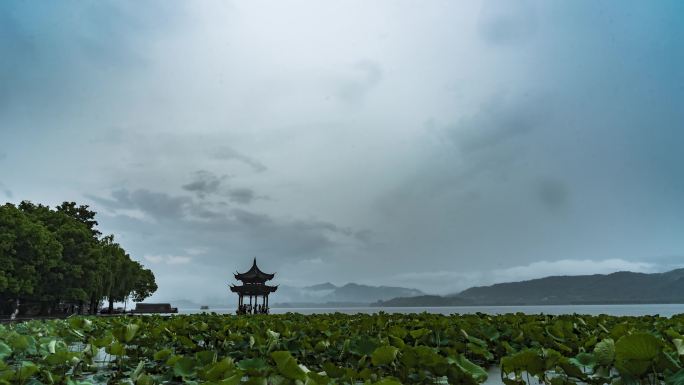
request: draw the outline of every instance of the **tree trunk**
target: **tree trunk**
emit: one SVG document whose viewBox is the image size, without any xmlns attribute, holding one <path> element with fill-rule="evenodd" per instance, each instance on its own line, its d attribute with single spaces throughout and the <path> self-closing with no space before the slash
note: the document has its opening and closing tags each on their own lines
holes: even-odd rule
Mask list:
<svg viewBox="0 0 684 385">
<path fill-rule="evenodd" d="M 61 309 L 59 309 L 60 299 L 57 299 L 52 303 L 51 308 L 51 313 L 60 314 L 62 313 Z"/>
<path fill-rule="evenodd" d="M 49 316 L 50 314 L 50 312 L 51 304 L 45 301 L 40 301 L 40 308 L 39 315 L 44 316 Z"/>
<path fill-rule="evenodd" d="M 97 314 L 97 310 L 98 304 L 97 297 L 95 293 L 94 293 L 92 295 L 91 293 L 90 308 L 89 314 Z"/>
<path fill-rule="evenodd" d="M 113 314 L 114 308 L 114 302 L 113 298 L 109 297 L 108 300 L 109 303 L 108 308 L 109 314 Z"/>
</svg>

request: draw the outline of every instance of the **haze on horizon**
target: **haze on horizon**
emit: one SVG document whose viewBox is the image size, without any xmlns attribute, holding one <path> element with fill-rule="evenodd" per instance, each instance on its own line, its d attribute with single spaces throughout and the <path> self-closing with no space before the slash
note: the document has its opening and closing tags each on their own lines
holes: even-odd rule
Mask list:
<svg viewBox="0 0 684 385">
<path fill-rule="evenodd" d="M 247 269 L 255 256 L 263 270 L 277 272 L 275 284 L 302 286 L 329 281 L 410 287 L 433 293 L 452 293 L 473 285 L 557 275 L 634 271 L 661 272 L 684 265 L 684 34 L 682 2 L 594 1 L 553 2 L 535 1 L 306 1 L 278 2 L 250 1 L 109 1 L 87 2 L 9 1 L 0 2 L 0 198 L 15 203 L 25 200 L 54 205 L 66 200 L 90 205 L 97 213 L 102 233 L 112 233 L 131 255 L 155 272 L 160 289 L 153 299 L 225 297 L 234 271 Z"/>
</svg>

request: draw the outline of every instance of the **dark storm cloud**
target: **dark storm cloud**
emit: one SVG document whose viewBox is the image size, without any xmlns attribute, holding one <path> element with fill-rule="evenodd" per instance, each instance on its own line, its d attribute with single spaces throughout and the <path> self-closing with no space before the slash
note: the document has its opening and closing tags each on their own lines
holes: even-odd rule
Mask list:
<svg viewBox="0 0 684 385">
<path fill-rule="evenodd" d="M 229 199 L 233 202 L 244 204 L 248 204 L 252 202 L 257 197 L 253 189 L 247 188 L 231 188 L 228 192 Z"/>
<path fill-rule="evenodd" d="M 265 197 L 257 195 L 253 189 L 245 187 L 233 187 L 224 182 L 229 178 L 226 176 L 218 176 L 206 170 L 201 170 L 194 173 L 193 177 L 191 182 L 182 186 L 184 190 L 194 193 L 200 198 L 204 199 L 211 195 L 218 196 L 223 196 L 227 197 L 229 201 L 240 204 L 248 204 L 257 199 L 264 199 Z"/>
<path fill-rule="evenodd" d="M 200 241 L 202 246 L 209 249 L 205 262 L 211 264 L 220 263 L 220 253 L 228 243 L 233 248 L 252 254 L 265 255 L 275 259 L 297 259 L 309 256 L 316 256 L 327 249 L 336 247 L 341 237 L 354 242 L 361 241 L 354 230 L 340 227 L 326 221 L 281 219 L 266 214 L 239 208 L 232 208 L 221 203 L 211 203 L 203 201 L 197 201 L 187 196 L 176 196 L 142 189 L 133 191 L 123 189 L 113 191 L 110 198 L 90 197 L 96 204 L 106 207 L 117 223 L 129 232 L 140 230 L 140 234 L 149 234 L 157 229 L 160 238 L 165 238 L 156 245 L 165 250 L 171 245 L 176 245 L 170 249 L 190 249 Z M 144 218 L 131 217 L 130 210 L 139 210 L 145 214 Z M 180 232 L 185 235 L 178 239 L 174 234 Z M 150 244 L 148 248 L 154 248 L 156 244 Z M 212 255 L 217 259 L 211 261 Z"/>
<path fill-rule="evenodd" d="M 214 194 L 218 192 L 221 184 L 226 178 L 225 176 L 219 177 L 212 173 L 204 170 L 195 172 L 193 181 L 182 186 L 183 189 L 195 193 L 202 198 L 208 195 Z"/>
<path fill-rule="evenodd" d="M 172 220 L 185 218 L 190 215 L 190 211 L 195 205 L 191 197 L 185 196 L 172 196 L 165 193 L 155 192 L 145 189 L 139 189 L 132 191 L 124 188 L 112 191 L 111 198 L 107 198 L 90 195 L 87 197 L 111 210 L 128 209 L 137 209 L 155 219 L 168 219 Z"/>
<path fill-rule="evenodd" d="M 222 146 L 224 147 L 217 148 L 211 155 L 212 159 L 225 160 L 232 160 L 236 161 L 241 162 L 251 167 L 254 171 L 258 172 L 262 172 L 267 170 L 267 168 L 264 164 L 257 160 L 253 158 L 241 153 L 230 147 Z"/>
</svg>

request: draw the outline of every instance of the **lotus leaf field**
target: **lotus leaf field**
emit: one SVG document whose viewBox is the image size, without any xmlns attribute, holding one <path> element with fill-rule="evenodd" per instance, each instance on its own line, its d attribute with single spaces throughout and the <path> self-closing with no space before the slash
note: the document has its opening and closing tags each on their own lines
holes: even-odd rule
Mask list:
<svg viewBox="0 0 684 385">
<path fill-rule="evenodd" d="M 568 315 L 560 316 L 512 314 L 493 316 L 486 315 L 381 314 L 357 314 L 228 316 L 215 314 L 164 316 L 77 317 L 65 320 L 33 321 L 0 326 L 0 384 L 90 384 L 120 383 L 141 385 L 164 384 L 367 384 L 478 384 L 487 380 L 487 368 L 500 366 L 502 381 L 507 384 L 545 383 L 557 385 L 578 383 L 597 384 L 684 384 L 684 315 L 667 318 L 654 316 L 630 317 Z"/>
</svg>

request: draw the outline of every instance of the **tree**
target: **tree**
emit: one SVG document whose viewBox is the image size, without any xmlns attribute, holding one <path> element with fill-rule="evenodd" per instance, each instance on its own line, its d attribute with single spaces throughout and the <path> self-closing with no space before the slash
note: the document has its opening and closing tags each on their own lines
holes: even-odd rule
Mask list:
<svg viewBox="0 0 684 385">
<path fill-rule="evenodd" d="M 83 205 L 77 206 L 75 202 L 64 202 L 59 206 L 57 207 L 57 211 L 65 214 L 72 218 L 76 219 L 88 227 L 95 237 L 99 237 L 101 234 L 101 232 L 95 228 L 99 224 L 95 219 L 96 212 L 89 210 L 89 205 Z"/>
<path fill-rule="evenodd" d="M 41 277 L 50 275 L 55 267 L 60 263 L 62 247 L 52 233 L 39 223 L 34 222 L 20 210 L 10 204 L 0 206 L 0 296 L 6 304 L 7 300 L 15 301 L 21 298 L 41 298 L 45 293 L 40 281 Z"/>
<path fill-rule="evenodd" d="M 137 301 L 149 297 L 157 288 L 152 271 L 133 260 L 119 244 L 115 243 L 112 235 L 101 237 L 101 233 L 97 228 L 96 213 L 84 205 L 78 205 L 74 202 L 65 202 L 54 209 L 44 205 L 23 201 L 17 206 L 8 203 L 0 207 L 0 298 L 5 303 L 20 300 L 26 300 L 40 303 L 41 312 L 50 312 L 65 301 L 69 303 L 79 302 L 81 311 L 95 312 L 105 297 L 109 300 L 111 309 L 113 302 L 133 296 Z"/>
<path fill-rule="evenodd" d="M 133 290 L 132 297 L 135 302 L 140 302 L 149 297 L 156 291 L 158 287 L 155 281 L 155 277 L 150 269 L 145 269 L 140 265 L 138 272 L 138 276 L 134 285 Z"/>
</svg>

